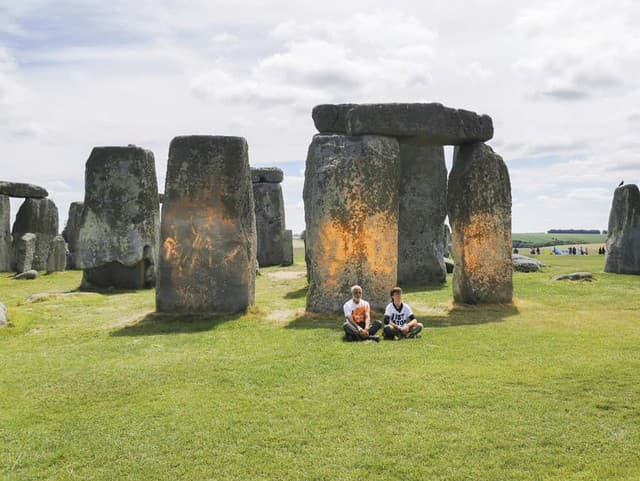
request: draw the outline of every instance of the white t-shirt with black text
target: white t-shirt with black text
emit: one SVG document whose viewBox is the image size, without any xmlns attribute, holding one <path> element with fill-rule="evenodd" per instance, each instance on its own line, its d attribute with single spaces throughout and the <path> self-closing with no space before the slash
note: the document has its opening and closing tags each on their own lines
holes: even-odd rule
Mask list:
<svg viewBox="0 0 640 481">
<path fill-rule="evenodd" d="M 386 306 L 385 313 L 385 321 L 389 321 L 400 327 L 411 320 L 415 318 L 411 309 L 408 305 L 404 303 L 398 309 L 392 301 Z"/>
</svg>

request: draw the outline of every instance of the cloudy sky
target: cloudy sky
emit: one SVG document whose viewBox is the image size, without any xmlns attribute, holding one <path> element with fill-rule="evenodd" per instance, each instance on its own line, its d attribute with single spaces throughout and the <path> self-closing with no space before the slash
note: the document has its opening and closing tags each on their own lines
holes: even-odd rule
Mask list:
<svg viewBox="0 0 640 481">
<path fill-rule="evenodd" d="M 307 148 L 314 132 L 311 110 L 315 104 L 350 102 L 438 102 L 491 115 L 496 133 L 490 144 L 505 160 L 512 176 L 514 232 L 536 232 L 554 228 L 606 228 L 614 188 L 621 181 L 640 184 L 640 3 L 631 1 L 569 0 L 539 1 L 379 1 L 373 0 L 307 2 L 240 0 L 235 2 L 158 0 L 57 0 L 0 0 L 0 179 L 35 183 L 47 187 L 65 221 L 69 202 L 84 199 L 84 164 L 93 146 L 137 144 L 154 151 L 162 192 L 169 141 L 176 135 L 197 134 L 236 135 L 247 137 L 251 165 L 283 167 L 287 223 L 296 233 L 304 228 L 301 192 Z"/>
</svg>

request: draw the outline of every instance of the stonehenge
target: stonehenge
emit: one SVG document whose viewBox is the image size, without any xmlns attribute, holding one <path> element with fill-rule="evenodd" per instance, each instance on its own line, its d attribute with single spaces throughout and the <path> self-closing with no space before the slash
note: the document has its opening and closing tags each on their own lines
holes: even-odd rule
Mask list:
<svg viewBox="0 0 640 481">
<path fill-rule="evenodd" d="M 48 192 L 45 188 L 35 185 L 27 183 L 10 182 L 6 181 L 0 181 L 0 195 L 5 195 L 10 197 L 25 198 L 43 198 L 48 197 Z"/>
<path fill-rule="evenodd" d="M 458 303 L 510 303 L 513 295 L 511 244 L 511 190 L 508 170 L 502 158 L 483 142 L 494 137 L 491 117 L 437 103 L 322 104 L 313 109 L 312 118 L 319 133 L 313 137 L 307 155 L 303 197 L 305 206 L 305 258 L 308 281 L 307 310 L 315 312 L 339 312 L 352 284 L 360 284 L 373 308 L 383 308 L 388 302 L 388 291 L 398 283 L 419 284 L 445 283 L 447 270 L 445 256 L 453 257 L 453 298 Z M 238 312 L 254 304 L 256 266 L 289 265 L 293 263 L 292 231 L 286 229 L 281 170 L 277 168 L 249 168 L 247 141 L 241 137 L 193 135 L 174 138 L 170 145 L 164 193 L 159 195 L 153 153 L 137 146 L 94 148 L 86 162 L 84 202 L 72 202 L 63 235 L 58 237 L 58 213 L 46 190 L 30 184 L 0 182 L 0 268 L 47 270 L 83 269 L 82 288 L 136 289 L 155 286 L 157 312 Z M 637 227 L 622 208 L 613 209 L 607 263 L 633 265 L 634 259 L 617 260 L 616 246 L 627 246 L 626 234 Z M 8 195 L 25 197 L 9 235 Z M 453 167 L 448 175 L 442 146 L 455 145 Z M 619 205 L 635 198 L 638 187 L 621 191 Z M 451 231 L 444 222 L 448 214 Z"/>
<path fill-rule="evenodd" d="M 0 303 L 0 327 L 4 327 L 9 323 L 9 319 L 6 306 L 2 303 Z"/>
<path fill-rule="evenodd" d="M 78 233 L 77 246 L 77 266 L 83 270 L 82 289 L 100 288 L 138 289 L 155 285 L 155 264 L 158 250 L 159 226 L 159 200 L 153 152 L 134 146 L 123 147 L 94 147 L 86 163 L 85 178 L 85 195 Z"/>
<path fill-rule="evenodd" d="M 445 282 L 447 268 L 444 261 L 448 242 L 444 220 L 448 213 L 453 232 L 453 255 L 456 260 L 454 275 L 454 300 L 461 303 L 507 303 L 512 301 L 511 235 L 511 198 L 508 172 L 502 159 L 483 143 L 493 137 L 493 123 L 490 117 L 436 103 L 391 103 L 387 104 L 328 104 L 315 106 L 311 115 L 318 131 L 309 148 L 305 177 L 305 207 L 306 229 L 305 256 L 309 281 L 308 310 L 324 312 L 336 311 L 338 304 L 326 286 L 341 290 L 341 298 L 348 297 L 347 283 L 366 283 L 371 275 L 388 290 L 398 282 L 419 283 Z M 397 186 L 398 193 L 386 207 L 389 222 L 398 224 L 393 253 L 386 242 L 375 236 L 370 241 L 378 244 L 377 251 L 385 251 L 386 264 L 398 266 L 394 276 L 351 269 L 347 266 L 353 260 L 346 255 L 348 242 L 343 242 L 339 231 L 330 232 L 317 226 L 323 222 L 344 227 L 334 220 L 338 212 L 349 210 L 351 196 L 363 198 L 361 182 L 370 182 L 368 199 L 375 204 L 379 202 L 375 193 L 382 179 Z M 352 171 L 366 170 L 378 162 L 362 155 L 361 147 L 353 147 L 366 138 L 393 140 L 398 143 L 398 158 L 386 151 L 387 165 L 393 165 L 397 173 L 389 179 L 380 170 L 379 179 L 359 177 L 337 180 L 334 171 L 347 170 L 342 164 L 353 164 Z M 442 145 L 455 145 L 458 169 L 453 168 L 448 181 Z M 505 261 L 497 271 L 483 270 L 472 260 Z M 335 199 L 332 191 L 324 200 L 317 192 L 328 188 L 341 191 L 343 199 Z M 372 206 L 356 207 L 366 215 Z M 474 229 L 491 235 L 482 239 Z M 482 199 L 489 192 L 493 198 Z M 374 299 L 375 293 L 364 295 Z"/>
<path fill-rule="evenodd" d="M 156 291 L 156 311 L 161 312 L 234 312 L 243 310 L 254 304 L 256 261 L 256 225 L 251 172 L 249 167 L 247 142 L 243 137 L 209 136 L 177 136 L 170 144 L 161 223 L 161 244 Z"/>
<path fill-rule="evenodd" d="M 5 271 L 15 270 L 19 273 L 32 269 L 46 270 L 52 241 L 58 235 L 58 210 L 54 202 L 47 198 L 49 192 L 44 188 L 33 184 L 7 181 L 0 181 L 0 272 Z M 12 228 L 10 230 L 10 197 L 25 199 L 19 208 Z"/>
<path fill-rule="evenodd" d="M 604 271 L 609 273 L 630 274 L 640 274 L 640 190 L 636 184 L 628 184 L 619 187 L 615 190 L 609 217 L 608 225 L 605 264 Z"/>
<path fill-rule="evenodd" d="M 15 250 L 15 244 L 24 234 L 31 233 L 35 235 L 35 246 L 33 257 L 32 269 L 37 270 L 45 270 L 51 242 L 58 234 L 58 210 L 54 202 L 48 198 L 33 198 L 29 197 L 23 202 L 18 211 L 13 225 L 12 234 Z"/>
<path fill-rule="evenodd" d="M 15 270 L 18 274 L 32 269 L 36 245 L 36 235 L 32 233 L 27 233 L 13 240 L 13 246 Z"/>
<path fill-rule="evenodd" d="M 256 223 L 257 239 L 257 259 L 260 267 L 264 267 L 284 264 L 285 243 L 285 215 L 283 195 L 281 185 L 283 178 L 283 173 L 280 168 L 251 168 Z"/>
<path fill-rule="evenodd" d="M 10 225 L 10 203 L 9 196 L 0 193 L 0 272 L 11 271 L 11 257 L 12 243 Z"/>
<path fill-rule="evenodd" d="M 282 246 L 282 259 L 281 266 L 289 266 L 294 263 L 293 244 L 293 234 L 292 230 L 284 230 Z"/>
<path fill-rule="evenodd" d="M 443 146 L 422 145 L 402 138 L 399 142 L 400 148 L 400 168 L 401 174 L 398 237 L 398 283 L 443 283 L 446 279 L 444 240 L 443 226 L 447 212 L 446 200 L 447 184 L 447 174 Z"/>
<path fill-rule="evenodd" d="M 66 243 L 63 237 L 60 235 L 55 237 L 51 242 L 46 267 L 47 274 L 48 273 L 64 271 L 66 269 L 67 259 L 67 252 Z"/>
<path fill-rule="evenodd" d="M 305 209 L 305 253 L 309 283 L 307 310 L 317 312 L 335 312 L 340 310 L 352 285 L 358 283 L 363 287 L 364 295 L 373 308 L 381 309 L 388 303 L 389 289 L 395 285 L 397 276 L 398 226 L 398 189 L 400 181 L 399 143 L 395 138 L 369 135 L 361 136 L 350 136 L 334 134 L 319 134 L 314 137 L 308 151 L 303 194 Z"/>
<path fill-rule="evenodd" d="M 79 253 L 78 244 L 80 223 L 82 216 L 82 212 L 84 204 L 83 202 L 72 202 L 69 207 L 67 222 L 62 233 L 63 238 L 67 242 L 69 255 L 68 256 L 67 269 L 79 269 Z"/>
<path fill-rule="evenodd" d="M 513 273 L 511 249 L 511 194 L 508 170 L 501 157 L 493 152 L 490 147 L 482 143 L 474 143 L 455 147 L 453 165 L 449 178 L 448 197 L 447 202 L 453 242 L 453 256 L 455 264 L 453 275 L 453 293 L 455 302 L 470 304 L 489 303 L 508 303 L 512 301 L 513 288 L 512 277 Z"/>
</svg>

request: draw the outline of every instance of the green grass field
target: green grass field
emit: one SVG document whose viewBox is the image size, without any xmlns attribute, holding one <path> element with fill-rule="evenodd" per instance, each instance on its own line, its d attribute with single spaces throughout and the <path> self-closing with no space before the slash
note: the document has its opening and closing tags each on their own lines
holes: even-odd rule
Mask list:
<svg viewBox="0 0 640 481">
<path fill-rule="evenodd" d="M 598 244 L 593 246 L 596 254 L 598 247 L 606 245 L 607 234 L 559 234 L 537 233 L 512 233 L 512 239 L 513 245 L 519 247 L 535 247 L 569 245 L 579 245 Z"/>
<path fill-rule="evenodd" d="M 427 327 L 419 340 L 373 343 L 343 343 L 339 316 L 305 315 L 304 263 L 298 248 L 294 267 L 264 269 L 257 282 L 257 305 L 244 315 L 179 317 L 154 314 L 154 292 L 77 293 L 80 272 L 57 273 L 31 281 L 14 281 L 0 275 L 0 300 L 8 306 L 11 325 L 0 332 L 0 480 L 500 480 L 640 480 L 640 276 L 603 274 L 603 256 L 541 256 L 548 265 L 543 272 L 514 275 L 515 299 L 513 306 L 463 307 L 452 305 L 450 284 L 434 287 L 407 286 L 404 297 Z M 587 270 L 594 273 L 594 282 L 550 281 L 552 275 Z M 35 293 L 50 293 L 31 302 L 25 300 Z"/>
</svg>

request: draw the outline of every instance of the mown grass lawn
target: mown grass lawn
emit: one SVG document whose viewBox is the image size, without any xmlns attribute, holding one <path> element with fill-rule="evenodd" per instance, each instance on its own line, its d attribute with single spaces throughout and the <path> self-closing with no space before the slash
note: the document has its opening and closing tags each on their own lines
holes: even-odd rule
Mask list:
<svg viewBox="0 0 640 481">
<path fill-rule="evenodd" d="M 343 343 L 339 317 L 305 315 L 304 264 L 299 252 L 291 268 L 266 268 L 257 281 L 257 305 L 244 315 L 175 317 L 154 315 L 154 292 L 78 293 L 80 272 L 57 273 L 34 281 L 13 281 L 0 274 L 0 301 L 9 307 L 11 325 L 0 332 L 0 480 L 458 480 L 640 480 L 640 276 L 603 274 L 603 256 L 540 256 L 549 266 L 541 273 L 515 274 L 514 306 L 462 307 L 452 306 L 450 281 L 442 287 L 406 286 L 405 300 L 427 326 L 421 339 L 379 343 Z M 594 282 L 550 281 L 552 275 L 577 271 L 593 271 Z M 66 296 L 48 295 L 33 303 L 24 300 L 33 293 L 70 293 Z"/>
</svg>

